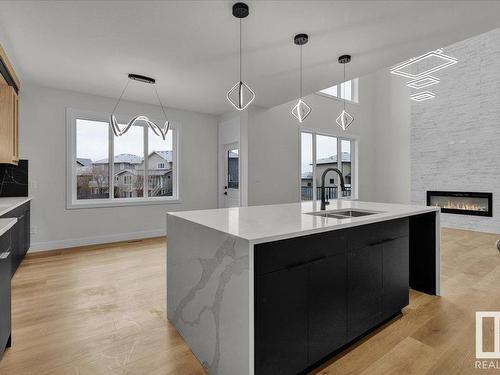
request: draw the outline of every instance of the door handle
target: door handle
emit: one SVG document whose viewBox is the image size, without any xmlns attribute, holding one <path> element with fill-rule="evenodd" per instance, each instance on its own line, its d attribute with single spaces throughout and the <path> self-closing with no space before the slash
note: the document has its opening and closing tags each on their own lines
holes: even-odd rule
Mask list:
<svg viewBox="0 0 500 375">
<path fill-rule="evenodd" d="M 327 258 L 326 256 L 322 256 L 308 261 L 298 263 L 290 265 L 285 267 L 285 269 L 289 270 L 297 268 L 308 265 L 313 263 L 318 262 Z"/>
<path fill-rule="evenodd" d="M 390 242 L 396 239 L 397 238 L 386 238 L 388 239 L 383 239 L 383 240 L 372 243 L 367 246 L 373 246 L 380 245 L 385 243 Z"/>
</svg>

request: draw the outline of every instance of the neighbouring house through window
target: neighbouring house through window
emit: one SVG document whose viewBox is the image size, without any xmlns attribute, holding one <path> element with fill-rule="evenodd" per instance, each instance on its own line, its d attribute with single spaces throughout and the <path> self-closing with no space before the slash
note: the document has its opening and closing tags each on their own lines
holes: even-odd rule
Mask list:
<svg viewBox="0 0 500 375">
<path fill-rule="evenodd" d="M 342 192 L 339 181 L 339 176 L 334 172 L 329 172 L 325 181 L 325 189 L 326 197 L 330 199 L 335 199 L 338 197 L 353 197 L 354 155 L 355 140 L 322 134 L 320 134 L 310 131 L 301 131 L 301 179 L 300 183 L 301 195 L 301 200 L 313 200 L 320 199 L 321 195 L 321 177 L 324 171 L 328 168 L 336 168 L 340 170 L 344 177 L 346 191 Z"/>
<path fill-rule="evenodd" d="M 123 135 L 117 138 L 110 130 L 106 114 L 98 115 L 68 110 L 68 175 L 71 179 L 68 183 L 68 208 L 92 205 L 113 205 L 161 200 L 178 200 L 177 181 L 177 144 L 178 130 L 177 126 L 172 126 L 164 140 L 158 136 L 145 124 L 134 125 Z M 109 150 L 113 150 L 112 156 Z"/>
</svg>

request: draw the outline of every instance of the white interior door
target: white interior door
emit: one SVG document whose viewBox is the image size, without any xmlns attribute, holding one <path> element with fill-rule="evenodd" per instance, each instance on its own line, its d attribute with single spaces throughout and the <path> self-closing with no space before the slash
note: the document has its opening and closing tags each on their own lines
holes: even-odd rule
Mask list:
<svg viewBox="0 0 500 375">
<path fill-rule="evenodd" d="M 223 164 L 223 168 L 224 172 L 223 176 L 222 195 L 223 197 L 222 201 L 225 207 L 235 207 L 240 206 L 240 155 L 238 142 L 234 143 L 224 145 Z"/>
</svg>

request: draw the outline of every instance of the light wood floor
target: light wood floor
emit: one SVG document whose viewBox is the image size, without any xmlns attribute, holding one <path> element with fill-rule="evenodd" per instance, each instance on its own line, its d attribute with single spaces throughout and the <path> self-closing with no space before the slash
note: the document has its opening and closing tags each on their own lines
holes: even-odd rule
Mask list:
<svg viewBox="0 0 500 375">
<path fill-rule="evenodd" d="M 13 280 L 13 347 L 7 350 L 0 364 L 0 374 L 72 375 L 129 374 L 204 374 L 202 367 L 172 326 L 165 320 L 165 239 L 153 239 L 143 241 L 27 255 Z M 474 370 L 475 311 L 490 310 L 500 311 L 500 254 L 494 245 L 499 235 L 444 229 L 442 236 L 442 297 L 434 297 L 411 291 L 411 301 L 404 314 L 317 370 L 315 374 L 472 374 L 500 374 L 500 370 Z"/>
</svg>

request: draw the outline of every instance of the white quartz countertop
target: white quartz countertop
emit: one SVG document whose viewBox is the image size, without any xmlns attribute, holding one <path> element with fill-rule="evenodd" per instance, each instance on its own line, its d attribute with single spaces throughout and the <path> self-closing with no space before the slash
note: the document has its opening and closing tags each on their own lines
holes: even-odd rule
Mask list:
<svg viewBox="0 0 500 375">
<path fill-rule="evenodd" d="M 177 217 L 257 243 L 340 229 L 383 221 L 431 212 L 439 211 L 439 208 L 433 207 L 344 200 L 330 200 L 330 204 L 325 211 L 344 209 L 354 209 L 381 212 L 366 216 L 340 219 L 309 215 L 307 213 L 320 210 L 320 201 L 309 201 L 297 203 L 257 206 L 174 212 L 170 212 L 166 214 Z"/>
<path fill-rule="evenodd" d="M 6 232 L 13 226 L 14 226 L 17 221 L 17 218 L 0 218 L 0 236 L 2 235 Z"/>
<path fill-rule="evenodd" d="M 0 216 L 2 216 L 7 213 L 25 203 L 33 199 L 31 198 L 33 197 L 0 197 Z"/>
</svg>

